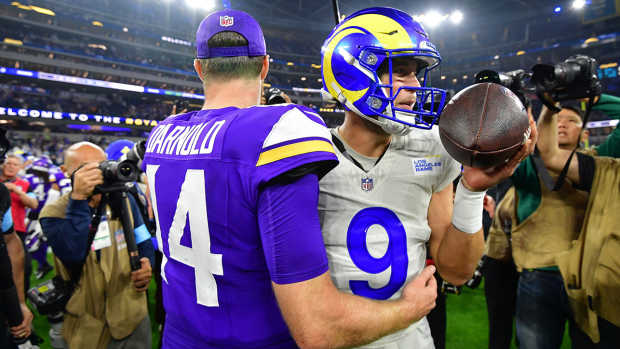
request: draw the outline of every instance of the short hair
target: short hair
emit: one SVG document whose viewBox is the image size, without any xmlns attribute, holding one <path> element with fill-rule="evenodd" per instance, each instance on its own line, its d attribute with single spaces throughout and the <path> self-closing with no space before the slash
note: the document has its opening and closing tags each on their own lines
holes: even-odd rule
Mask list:
<svg viewBox="0 0 620 349">
<path fill-rule="evenodd" d="M 200 65 L 202 69 L 203 79 L 207 84 L 209 80 L 216 79 L 222 80 L 235 79 L 252 79 L 258 77 L 261 71 L 264 56 L 249 57 L 247 56 L 238 56 L 234 57 L 218 57 L 203 59 L 198 59 Z M 209 48 L 222 47 L 229 47 L 248 46 L 248 40 L 239 33 L 229 31 L 222 31 L 212 36 L 208 41 Z"/>
<path fill-rule="evenodd" d="M 14 153 L 10 153 L 6 155 L 5 160 L 5 161 L 10 158 L 14 158 L 18 160 L 19 160 L 20 163 L 22 163 L 24 162 L 22 157 L 21 156 Z"/>
<path fill-rule="evenodd" d="M 575 105 L 569 104 L 568 105 L 564 105 L 560 108 L 570 110 L 577 114 L 582 122 L 584 121 L 584 113 L 582 110 L 582 109 Z"/>
</svg>

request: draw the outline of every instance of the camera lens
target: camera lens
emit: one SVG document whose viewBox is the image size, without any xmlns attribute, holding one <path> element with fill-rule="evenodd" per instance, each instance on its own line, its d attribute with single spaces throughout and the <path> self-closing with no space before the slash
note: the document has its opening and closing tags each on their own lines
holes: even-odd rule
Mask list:
<svg viewBox="0 0 620 349">
<path fill-rule="evenodd" d="M 126 163 L 121 163 L 118 170 L 120 176 L 127 178 L 131 177 L 131 176 L 133 173 L 133 169 L 130 165 Z"/>
</svg>

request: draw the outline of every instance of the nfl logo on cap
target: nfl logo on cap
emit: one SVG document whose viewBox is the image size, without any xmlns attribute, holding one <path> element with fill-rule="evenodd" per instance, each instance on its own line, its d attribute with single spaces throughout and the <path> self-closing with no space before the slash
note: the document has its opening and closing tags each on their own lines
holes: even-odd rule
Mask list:
<svg viewBox="0 0 620 349">
<path fill-rule="evenodd" d="M 374 186 L 373 182 L 373 178 L 367 177 L 363 177 L 361 180 L 361 189 L 365 191 L 370 191 L 372 190 Z"/>
<path fill-rule="evenodd" d="M 221 16 L 219 17 L 220 21 L 220 26 L 227 27 L 232 26 L 234 23 L 234 17 L 230 16 Z"/>
</svg>

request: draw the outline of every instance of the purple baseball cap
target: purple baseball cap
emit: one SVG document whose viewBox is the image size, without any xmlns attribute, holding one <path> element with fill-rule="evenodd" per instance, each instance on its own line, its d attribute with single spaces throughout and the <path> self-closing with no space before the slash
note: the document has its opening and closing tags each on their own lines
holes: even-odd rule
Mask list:
<svg viewBox="0 0 620 349">
<path fill-rule="evenodd" d="M 249 57 L 266 55 L 266 48 L 265 41 L 261 27 L 255 19 L 248 14 L 242 11 L 229 9 L 225 9 L 211 14 L 201 21 L 196 34 L 197 58 L 204 59 L 218 57 L 226 57 L 247 56 Z M 239 34 L 246 38 L 249 46 L 219 47 L 209 48 L 208 43 L 209 39 L 218 33 L 225 31 L 231 31 Z"/>
</svg>

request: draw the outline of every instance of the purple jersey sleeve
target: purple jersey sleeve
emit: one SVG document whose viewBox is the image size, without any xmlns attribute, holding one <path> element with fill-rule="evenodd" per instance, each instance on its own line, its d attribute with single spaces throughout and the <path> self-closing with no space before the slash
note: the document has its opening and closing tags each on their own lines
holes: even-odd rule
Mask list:
<svg viewBox="0 0 620 349">
<path fill-rule="evenodd" d="M 322 238 L 317 208 L 318 204 L 318 177 L 314 174 L 309 174 L 292 183 L 284 185 L 269 185 L 259 194 L 258 209 L 258 218 L 265 257 L 272 280 L 279 284 L 293 283 L 307 280 L 325 273 L 328 269 L 326 253 Z"/>
<path fill-rule="evenodd" d="M 270 129 L 263 142 L 256 164 L 255 179 L 260 186 L 284 173 L 310 163 L 315 164 L 315 172 L 320 178 L 330 170 L 337 165 L 338 161 L 333 148 L 330 134 L 321 117 L 309 108 L 298 106 L 290 106 L 288 110 L 284 111 Z"/>
<path fill-rule="evenodd" d="M 50 174 L 50 182 L 56 183 L 59 189 L 61 195 L 63 195 L 71 191 L 72 189 L 71 179 L 66 177 L 63 172 L 59 169 L 57 169 L 57 170 L 51 173 Z"/>
</svg>

